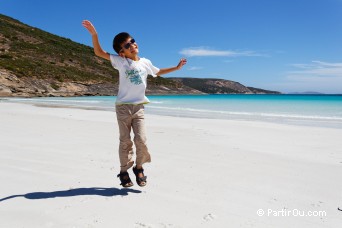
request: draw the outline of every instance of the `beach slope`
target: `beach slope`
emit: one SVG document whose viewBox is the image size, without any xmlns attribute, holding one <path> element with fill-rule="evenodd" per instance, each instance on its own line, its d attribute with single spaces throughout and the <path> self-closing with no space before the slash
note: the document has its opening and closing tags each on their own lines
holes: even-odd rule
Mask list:
<svg viewBox="0 0 342 228">
<path fill-rule="evenodd" d="M 146 114 L 146 124 L 149 149 L 152 155 L 152 163 L 144 165 L 148 183 L 143 189 L 136 184 L 131 188 L 122 189 L 116 176 L 119 172 L 118 149 L 118 131 L 115 113 L 107 111 L 37 107 L 29 105 L 0 102 L 0 184 L 0 227 L 195 227 L 311 227 L 338 227 L 342 222 L 342 212 L 336 208 L 342 207 L 342 164 L 341 129 L 298 126 L 270 123 L 207 119 L 198 119 L 160 116 Z M 135 175 L 130 171 L 133 181 Z"/>
</svg>

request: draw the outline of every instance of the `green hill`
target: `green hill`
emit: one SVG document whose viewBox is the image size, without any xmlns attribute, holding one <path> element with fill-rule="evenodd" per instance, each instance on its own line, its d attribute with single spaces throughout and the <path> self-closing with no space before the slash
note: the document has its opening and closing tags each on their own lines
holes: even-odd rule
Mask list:
<svg viewBox="0 0 342 228">
<path fill-rule="evenodd" d="M 13 72 L 19 77 L 32 77 L 42 79 L 54 79 L 60 81 L 78 81 L 83 82 L 92 81 L 117 83 L 117 74 L 108 61 L 104 61 L 94 56 L 92 48 L 72 41 L 68 39 L 54 35 L 44 31 L 24 24 L 18 21 L 0 14 L 0 36 L 1 50 L 0 59 L 1 67 Z"/>
<path fill-rule="evenodd" d="M 182 84 L 203 92 L 209 94 L 279 94 L 279 92 L 260 89 L 255 88 L 251 87 L 247 87 L 237 82 L 236 82 L 229 80 L 209 78 L 168 78 L 170 79 L 178 82 Z"/>
</svg>

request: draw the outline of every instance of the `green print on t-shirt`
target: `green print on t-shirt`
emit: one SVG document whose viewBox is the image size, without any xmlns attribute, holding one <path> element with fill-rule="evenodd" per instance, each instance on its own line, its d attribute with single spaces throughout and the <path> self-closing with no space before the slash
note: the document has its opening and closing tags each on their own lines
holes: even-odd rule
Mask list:
<svg viewBox="0 0 342 228">
<path fill-rule="evenodd" d="M 132 69 L 134 70 L 127 70 L 125 71 L 126 75 L 126 78 L 129 78 L 131 83 L 136 84 L 134 85 L 138 85 L 142 83 L 143 83 L 142 79 L 140 75 L 140 73 L 141 71 L 136 70 Z"/>
</svg>

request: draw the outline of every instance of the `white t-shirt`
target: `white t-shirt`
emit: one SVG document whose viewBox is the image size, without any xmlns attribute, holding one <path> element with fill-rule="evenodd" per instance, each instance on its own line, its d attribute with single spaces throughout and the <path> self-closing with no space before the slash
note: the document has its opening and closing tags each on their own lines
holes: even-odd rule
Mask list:
<svg viewBox="0 0 342 228">
<path fill-rule="evenodd" d="M 111 54 L 110 58 L 112 66 L 119 71 L 119 89 L 117 97 L 116 104 L 140 104 L 149 103 L 149 99 L 145 96 L 145 92 L 147 85 L 147 76 L 151 75 L 156 78 L 158 71 L 159 73 L 159 68 L 152 65 L 151 61 L 145 58 L 141 58 L 137 61 Z"/>
</svg>

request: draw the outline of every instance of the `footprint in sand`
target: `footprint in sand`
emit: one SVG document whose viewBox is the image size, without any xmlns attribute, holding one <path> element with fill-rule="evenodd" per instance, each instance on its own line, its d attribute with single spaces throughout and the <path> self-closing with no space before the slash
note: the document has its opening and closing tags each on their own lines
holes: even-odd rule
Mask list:
<svg viewBox="0 0 342 228">
<path fill-rule="evenodd" d="M 178 228 L 178 226 L 171 224 L 161 224 L 163 223 L 157 224 L 147 224 L 138 222 L 134 224 L 134 227 L 137 228 Z"/>
<path fill-rule="evenodd" d="M 217 216 L 211 213 L 207 214 L 208 215 L 203 216 L 203 220 L 206 222 L 212 221 L 213 220 L 217 218 Z"/>
</svg>

